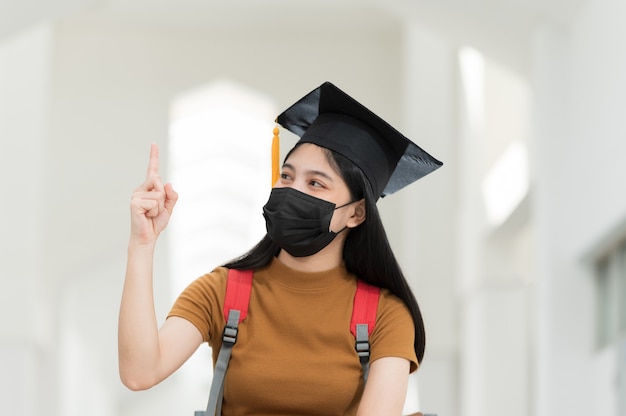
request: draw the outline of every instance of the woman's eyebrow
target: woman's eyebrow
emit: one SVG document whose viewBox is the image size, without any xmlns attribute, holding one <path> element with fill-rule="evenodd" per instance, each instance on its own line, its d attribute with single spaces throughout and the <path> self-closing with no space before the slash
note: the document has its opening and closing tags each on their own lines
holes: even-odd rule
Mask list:
<svg viewBox="0 0 626 416">
<path fill-rule="evenodd" d="M 308 175 L 320 176 L 330 181 L 331 182 L 333 182 L 333 178 L 325 172 L 317 170 L 308 170 L 304 172 L 304 173 Z M 296 170 L 293 165 L 292 165 L 288 163 L 284 163 L 282 168 L 287 168 L 293 171 L 297 171 Z"/>
</svg>

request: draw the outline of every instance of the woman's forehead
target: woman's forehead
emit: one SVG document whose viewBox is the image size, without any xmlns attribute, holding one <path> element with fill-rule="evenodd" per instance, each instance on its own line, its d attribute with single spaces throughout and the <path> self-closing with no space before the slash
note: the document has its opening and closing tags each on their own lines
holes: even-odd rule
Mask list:
<svg viewBox="0 0 626 416">
<path fill-rule="evenodd" d="M 336 182 L 344 182 L 341 172 L 338 169 L 337 165 L 332 162 L 332 152 L 325 148 L 311 143 L 304 143 L 298 145 L 290 154 L 285 161 L 284 166 L 304 173 L 309 172 L 313 174 L 317 173 L 321 173 Z"/>
<path fill-rule="evenodd" d="M 323 148 L 317 145 L 308 143 L 305 143 L 298 146 L 290 153 L 289 157 L 284 162 L 295 167 L 300 167 L 294 164 L 317 167 L 317 169 L 325 168 L 332 169 L 332 168 L 328 160 L 327 151 Z"/>
</svg>

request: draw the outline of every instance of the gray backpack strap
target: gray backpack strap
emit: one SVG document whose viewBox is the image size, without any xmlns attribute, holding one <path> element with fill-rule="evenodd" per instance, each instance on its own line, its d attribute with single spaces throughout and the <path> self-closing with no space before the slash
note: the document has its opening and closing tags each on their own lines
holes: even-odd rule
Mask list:
<svg viewBox="0 0 626 416">
<path fill-rule="evenodd" d="M 205 411 L 195 411 L 194 416 L 220 416 L 224 390 L 224 381 L 230 358 L 233 346 L 236 344 L 240 314 L 240 310 L 231 309 L 228 314 L 228 319 L 224 331 L 222 339 L 222 343 L 217 360 L 214 371 L 208 403 Z"/>
<path fill-rule="evenodd" d="M 368 333 L 368 324 L 356 324 L 356 340 L 355 347 L 357 354 L 359 357 L 362 369 L 364 385 L 367 381 L 369 370 L 369 365 L 370 347 Z"/>
</svg>

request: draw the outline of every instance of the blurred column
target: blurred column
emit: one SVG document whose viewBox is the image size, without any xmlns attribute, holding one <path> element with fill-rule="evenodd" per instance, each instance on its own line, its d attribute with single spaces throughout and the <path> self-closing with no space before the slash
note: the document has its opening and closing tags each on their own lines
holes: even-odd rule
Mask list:
<svg viewBox="0 0 626 416">
<path fill-rule="evenodd" d="M 565 315 L 558 310 L 565 310 L 559 303 L 559 290 L 571 297 L 574 293 L 571 286 L 574 281 L 572 273 L 564 274 L 563 281 L 568 283 L 560 288 L 555 280 L 555 262 L 560 262 L 564 245 L 557 240 L 564 238 L 573 239 L 569 232 L 558 228 L 558 219 L 569 213 L 570 209 L 563 211 L 559 196 L 564 182 L 559 183 L 565 164 L 553 161 L 563 153 L 564 146 L 573 141 L 569 128 L 569 102 L 567 89 L 569 66 L 567 52 L 569 48 L 567 34 L 548 25 L 535 29 L 532 43 L 532 78 L 535 95 L 534 124 L 534 137 L 531 153 L 536 179 L 534 186 L 533 213 L 537 231 L 537 245 L 538 299 L 537 312 L 541 319 L 537 320 L 537 371 L 534 390 L 536 395 L 535 414 L 541 416 L 560 414 L 559 403 L 567 403 L 572 396 L 573 380 L 566 380 L 560 376 L 565 367 L 572 368 L 571 363 L 581 357 L 566 356 L 573 350 L 572 345 L 560 349 L 555 341 L 563 327 L 558 325 L 557 317 Z M 584 363 L 582 361 L 573 368 L 579 375 Z M 596 407 L 597 414 L 609 414 Z M 581 406 L 584 400 L 576 400 L 576 405 Z M 568 314 L 566 319 L 571 320 L 572 316 Z"/>
<path fill-rule="evenodd" d="M 48 320 L 46 310 L 52 295 L 44 291 L 45 272 L 42 267 L 43 249 L 42 218 L 47 206 L 43 196 L 43 179 L 47 174 L 44 161 L 46 142 L 49 60 L 52 33 L 48 26 L 42 25 L 0 42 L 0 178 L 0 193 L 2 200 L 0 207 L 0 315 L 4 318 L 0 330 L 0 414 L 29 416 L 42 413 L 38 403 L 46 403 L 45 409 L 54 415 L 54 385 L 43 386 L 51 363 L 43 353 L 54 325 Z"/>
<path fill-rule="evenodd" d="M 617 355 L 618 367 L 618 379 L 616 384 L 617 394 L 617 416 L 626 416 L 626 339 L 621 339 L 617 346 L 618 351 Z"/>
<path fill-rule="evenodd" d="M 456 190 L 457 170 L 455 134 L 456 126 L 455 112 L 457 91 L 455 50 L 445 39 L 413 22 L 407 22 L 405 37 L 405 94 L 404 133 L 431 154 L 445 163 L 443 167 L 394 196 L 401 205 L 402 236 L 396 252 L 419 302 L 425 323 L 427 340 L 424 361 L 416 376 L 419 393 L 419 407 L 421 411 L 450 416 L 457 415 L 458 345 L 458 313 L 455 295 L 455 276 Z"/>
<path fill-rule="evenodd" d="M 459 111 L 460 122 L 459 169 L 459 223 L 458 286 L 460 297 L 461 321 L 460 362 L 460 413 L 464 416 L 524 416 L 530 414 L 532 399 L 530 392 L 530 374 L 533 369 L 531 355 L 532 335 L 529 324 L 532 301 L 534 229 L 530 224 L 528 177 L 515 181 L 515 174 L 528 175 L 525 157 L 510 157 L 512 150 L 524 148 L 529 128 L 529 94 L 527 83 L 516 74 L 489 61 L 479 51 L 464 47 L 459 53 L 462 90 Z M 509 198 L 514 186 L 520 187 L 513 194 L 516 198 Z M 502 213 L 488 218 L 487 213 Z"/>
</svg>

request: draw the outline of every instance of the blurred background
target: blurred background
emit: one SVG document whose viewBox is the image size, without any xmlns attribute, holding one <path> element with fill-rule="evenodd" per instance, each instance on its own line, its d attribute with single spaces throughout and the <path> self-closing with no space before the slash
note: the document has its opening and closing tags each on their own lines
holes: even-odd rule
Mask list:
<svg viewBox="0 0 626 416">
<path fill-rule="evenodd" d="M 155 294 L 158 319 L 163 320 L 176 296 L 188 282 L 249 248 L 265 232 L 261 210 L 270 190 L 269 153 L 274 118 L 279 112 L 324 81 L 331 80 L 445 163 L 441 169 L 378 204 L 392 245 L 421 305 L 427 331 L 426 358 L 411 380 L 406 411 L 423 410 L 445 416 L 497 416 L 626 415 L 626 194 L 624 190 L 626 143 L 626 2 L 619 0 L 256 0 L 0 0 L 0 414 L 68 416 L 186 415 L 205 407 L 211 375 L 208 347 L 202 347 L 178 373 L 147 392 L 130 392 L 120 384 L 117 367 L 117 316 L 125 269 L 130 194 L 144 179 L 150 143 L 160 144 L 162 175 L 181 195 L 172 223 L 159 242 L 155 263 Z M 283 154 L 292 139 L 283 131 Z"/>
</svg>

